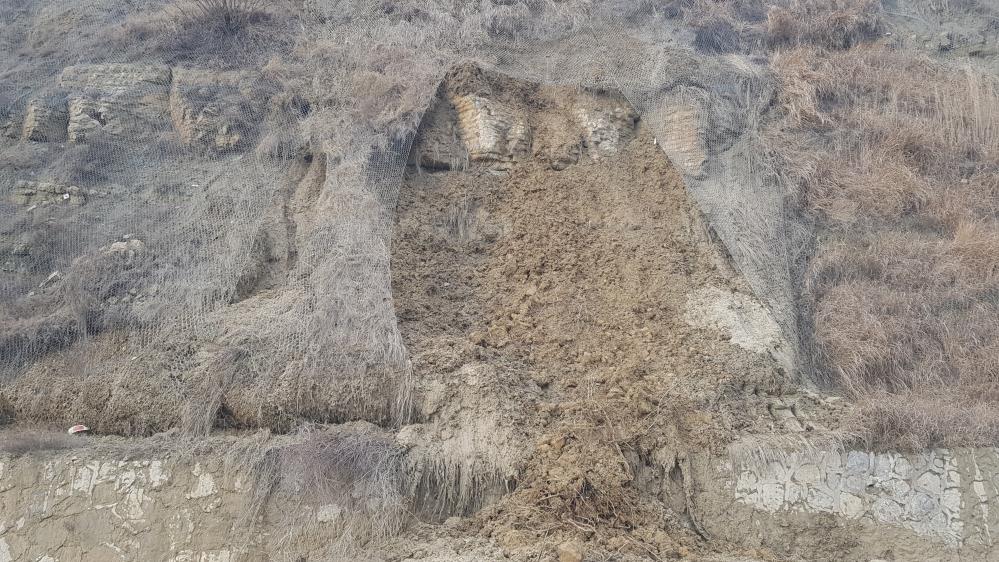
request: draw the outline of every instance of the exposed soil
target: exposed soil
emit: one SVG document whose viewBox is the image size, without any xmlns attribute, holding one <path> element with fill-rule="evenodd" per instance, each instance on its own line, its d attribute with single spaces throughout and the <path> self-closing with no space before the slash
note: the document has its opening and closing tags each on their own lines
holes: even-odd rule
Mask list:
<svg viewBox="0 0 999 562">
<path fill-rule="evenodd" d="M 673 556 L 694 547 L 699 527 L 683 481 L 687 451 L 724 448 L 736 435 L 766 431 L 772 439 L 789 433 L 771 413 L 775 394 L 794 393 L 775 359 L 734 346 L 721 331 L 691 326 L 687 319 L 690 295 L 702 286 L 749 294 L 716 245 L 687 195 L 679 175 L 642 126 L 616 156 L 584 154 L 578 163 L 557 171 L 549 159 L 529 156 L 501 175 L 487 164 L 473 162 L 466 170 L 430 172 L 411 165 L 401 189 L 393 254 L 393 291 L 403 336 L 414 359 L 415 376 L 425 393 L 460 380 L 463 367 L 486 363 L 507 387 L 497 406 L 521 410 L 520 441 L 506 448 L 517 460 L 516 489 L 468 523 L 519 559 L 529 559 L 569 540 L 587 541 L 599 551 L 638 556 Z M 433 128 L 447 122 L 448 104 L 441 100 L 426 120 L 415 155 L 437 150 L 424 144 L 446 137 Z M 519 109 L 526 113 L 559 111 L 546 106 L 544 92 L 534 91 Z M 836 427 L 839 415 L 817 397 L 822 422 Z M 476 394 L 489 387 L 459 384 L 457 395 Z M 446 425 L 452 422 L 433 409 L 423 421 Z M 534 139 L 536 157 L 547 143 L 543 131 Z M 474 431 L 458 422 L 456 433 Z"/>
</svg>

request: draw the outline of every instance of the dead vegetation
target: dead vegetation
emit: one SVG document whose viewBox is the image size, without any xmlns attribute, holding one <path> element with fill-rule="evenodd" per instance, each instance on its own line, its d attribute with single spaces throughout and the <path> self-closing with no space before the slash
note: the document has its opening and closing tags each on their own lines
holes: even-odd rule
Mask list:
<svg viewBox="0 0 999 562">
<path fill-rule="evenodd" d="M 793 0 L 770 8 L 767 14 L 766 31 L 768 42 L 771 46 L 778 47 L 790 45 L 810 45 L 833 49 L 843 49 L 877 37 L 883 28 L 879 16 L 880 4 L 879 0 Z"/>
<path fill-rule="evenodd" d="M 999 81 L 970 68 L 954 67 L 884 45 L 835 40 L 796 32 L 796 47 L 775 53 L 772 65 L 780 84 L 779 100 L 784 117 L 770 141 L 794 179 L 793 187 L 804 209 L 816 220 L 818 243 L 803 289 L 812 310 L 818 366 L 829 382 L 843 386 L 865 405 L 867 437 L 874 446 L 916 448 L 946 445 L 991 445 L 999 438 L 995 401 L 999 394 L 999 362 L 995 360 L 999 335 L 999 261 L 994 252 L 999 239 Z M 862 39 L 872 27 L 860 14 L 842 18 L 841 30 Z"/>
<path fill-rule="evenodd" d="M 289 1 L 267 2 L 259 0 L 175 0 L 160 7 L 131 13 L 125 20 L 100 30 L 100 34 L 111 48 L 118 53 L 117 57 L 128 59 L 144 59 L 151 57 L 173 64 L 180 63 L 232 68 L 262 63 L 261 56 L 279 47 L 288 48 L 293 38 L 293 29 L 289 26 L 298 13 Z"/>
</svg>

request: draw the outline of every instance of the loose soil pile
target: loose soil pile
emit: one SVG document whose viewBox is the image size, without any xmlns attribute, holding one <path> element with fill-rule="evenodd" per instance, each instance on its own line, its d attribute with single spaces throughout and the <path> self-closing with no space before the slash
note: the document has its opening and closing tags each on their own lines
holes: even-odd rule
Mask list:
<svg viewBox="0 0 999 562">
<path fill-rule="evenodd" d="M 468 365 L 489 365 L 486 373 L 506 381 L 503 396 L 477 396 L 481 415 L 456 420 L 434 408 L 424 409 L 426 425 L 452 426 L 455 433 L 475 434 L 492 407 L 516 411 L 520 427 L 495 429 L 509 437 L 499 456 L 514 467 L 513 491 L 469 523 L 517 556 L 528 558 L 567 540 L 590 541 L 590 548 L 639 556 L 671 556 L 690 549 L 700 528 L 683 479 L 687 451 L 724 448 L 736 435 L 767 431 L 769 439 L 792 435 L 773 413 L 774 394 L 793 393 L 775 359 L 734 346 L 721 331 L 694 327 L 688 321 L 690 295 L 703 286 L 749 294 L 693 207 L 679 175 L 640 124 L 633 138 L 613 157 L 584 153 L 578 163 L 559 170 L 543 154 L 548 143 L 543 130 L 534 136 L 534 153 L 500 175 L 486 163 L 472 163 L 466 170 L 429 172 L 412 165 L 401 188 L 393 256 L 393 292 L 403 337 L 414 358 L 415 376 L 425 396 L 448 386 L 454 399 L 467 401 L 490 386 L 463 384 Z M 426 120 L 415 155 L 436 151 L 448 121 L 448 103 L 441 100 Z M 521 114 L 557 120 L 546 93 L 535 89 L 519 101 Z M 839 423 L 825 403 L 818 399 L 825 422 Z M 804 399 L 799 409 L 803 418 L 808 407 Z M 822 426 L 807 421 L 809 431 Z"/>
</svg>

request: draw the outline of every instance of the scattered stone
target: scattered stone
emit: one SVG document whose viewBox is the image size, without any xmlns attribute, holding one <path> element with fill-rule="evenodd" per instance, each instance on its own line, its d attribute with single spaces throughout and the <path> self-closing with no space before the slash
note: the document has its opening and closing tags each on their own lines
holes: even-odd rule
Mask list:
<svg viewBox="0 0 999 562">
<path fill-rule="evenodd" d="M 560 544 L 557 549 L 558 557 L 559 562 L 582 562 L 583 558 L 583 548 L 581 544 L 575 541 L 571 541 Z"/>
</svg>

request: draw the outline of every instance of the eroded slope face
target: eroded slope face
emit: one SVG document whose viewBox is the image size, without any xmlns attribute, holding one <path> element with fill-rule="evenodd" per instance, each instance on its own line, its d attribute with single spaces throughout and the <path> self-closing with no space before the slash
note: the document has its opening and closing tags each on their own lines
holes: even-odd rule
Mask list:
<svg viewBox="0 0 999 562">
<path fill-rule="evenodd" d="M 536 537 L 513 529 L 571 519 L 613 536 L 622 529 L 649 526 L 649 547 L 671 554 L 676 538 L 698 528 L 686 511 L 683 469 L 687 451 L 723 448 L 735 435 L 764 431 L 791 436 L 836 424 L 837 412 L 789 392 L 791 405 L 774 394 L 784 385 L 779 332 L 714 243 L 674 169 L 624 99 L 609 93 L 531 85 L 469 67 L 453 72 L 424 122 L 400 196 L 393 252 L 393 292 L 403 338 L 413 358 L 421 423 L 408 430 L 425 442 L 462 442 L 466 450 L 508 472 L 516 490 L 479 516 L 511 549 L 529 549 Z"/>
</svg>

